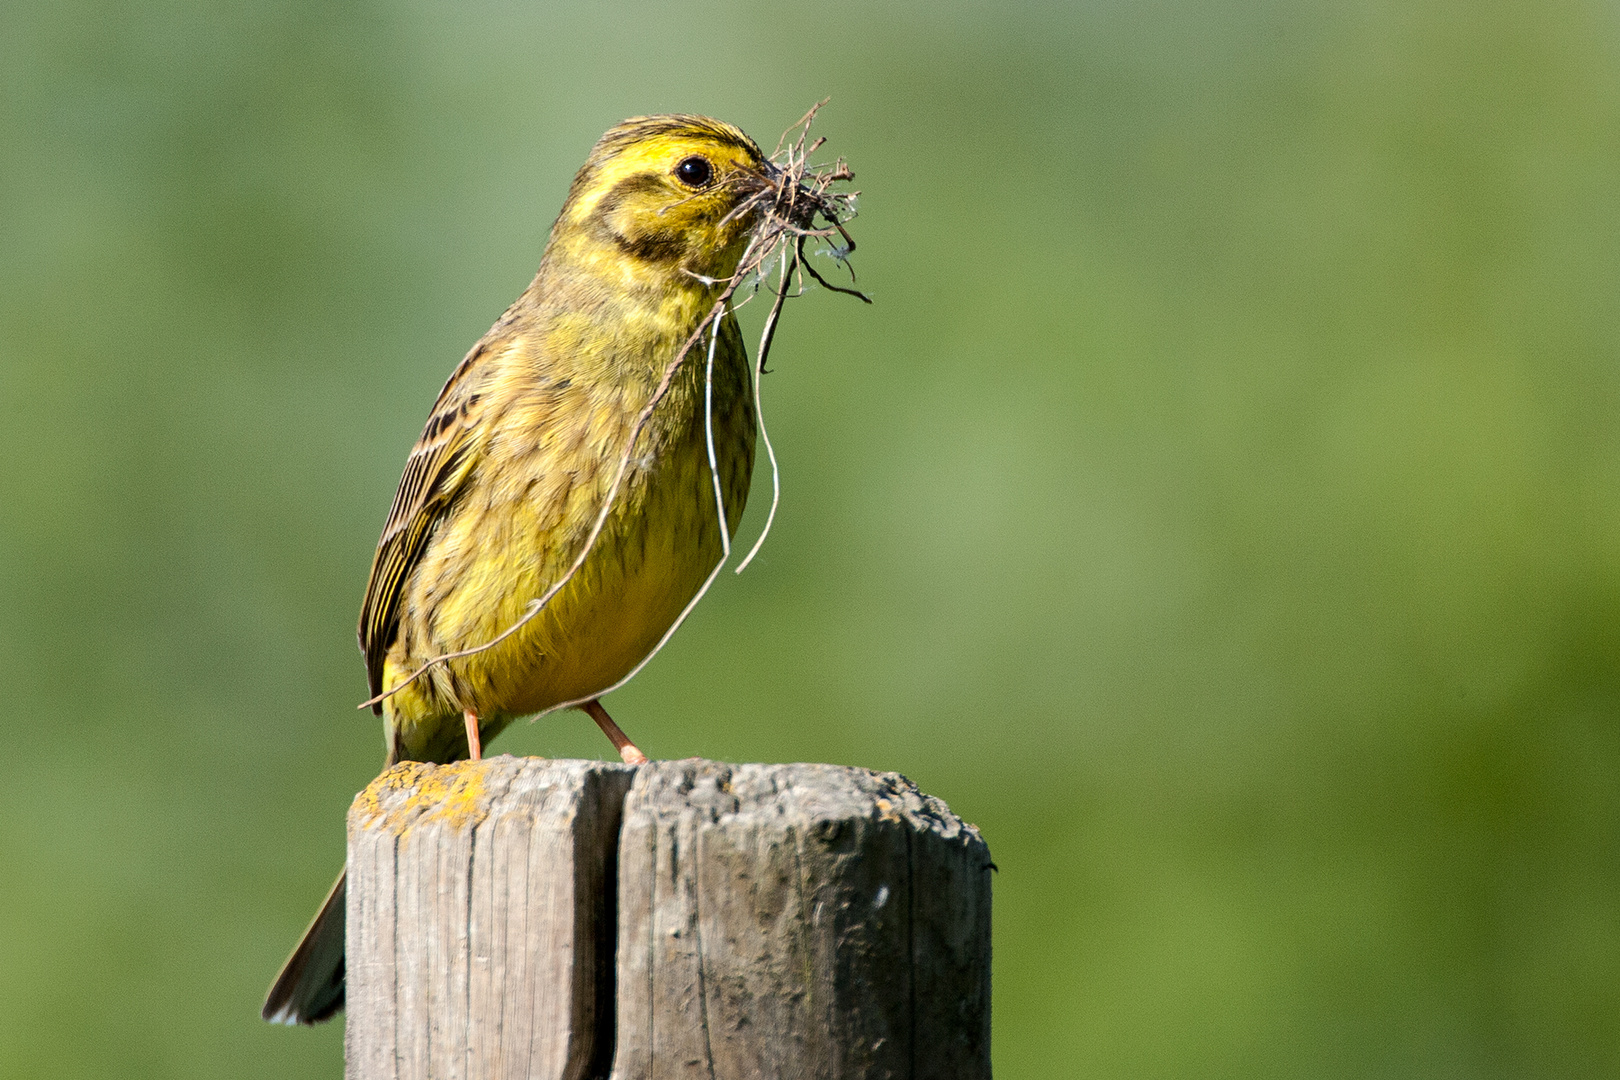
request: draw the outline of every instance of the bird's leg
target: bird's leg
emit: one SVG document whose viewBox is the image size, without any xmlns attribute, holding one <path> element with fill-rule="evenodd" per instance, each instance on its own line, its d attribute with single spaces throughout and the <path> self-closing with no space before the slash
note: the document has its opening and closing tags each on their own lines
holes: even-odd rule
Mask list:
<svg viewBox="0 0 1620 1080">
<path fill-rule="evenodd" d="M 468 748 L 468 759 L 474 761 L 481 760 L 482 756 L 481 740 L 479 730 L 479 718 L 476 713 L 469 709 L 464 711 Z"/>
<path fill-rule="evenodd" d="M 613 744 L 626 764 L 638 765 L 647 763 L 648 759 L 644 753 L 635 746 L 611 718 L 598 700 L 591 700 L 581 707 L 596 723 Z"/>
</svg>

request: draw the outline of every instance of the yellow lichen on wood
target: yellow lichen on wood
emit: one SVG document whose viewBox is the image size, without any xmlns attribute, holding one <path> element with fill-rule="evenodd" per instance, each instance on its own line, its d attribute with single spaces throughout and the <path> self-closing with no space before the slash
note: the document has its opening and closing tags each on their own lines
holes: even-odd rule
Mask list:
<svg viewBox="0 0 1620 1080">
<path fill-rule="evenodd" d="M 415 825 L 430 822 L 439 823 L 456 830 L 475 827 L 487 813 L 482 766 L 480 762 L 460 761 L 444 765 L 419 762 L 401 762 L 387 769 L 356 797 L 353 810 L 362 829 L 383 828 L 403 838 Z"/>
<path fill-rule="evenodd" d="M 880 819 L 886 822 L 899 822 L 903 820 L 891 801 L 882 797 L 877 797 L 874 804 L 878 811 Z"/>
</svg>

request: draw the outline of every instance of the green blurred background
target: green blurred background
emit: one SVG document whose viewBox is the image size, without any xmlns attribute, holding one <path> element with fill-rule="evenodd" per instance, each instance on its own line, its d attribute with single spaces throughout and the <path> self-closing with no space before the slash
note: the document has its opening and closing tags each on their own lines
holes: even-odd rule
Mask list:
<svg viewBox="0 0 1620 1080">
<path fill-rule="evenodd" d="M 288 1031 L 256 1019 L 262 992 L 342 860 L 342 814 L 383 754 L 352 632 L 369 557 L 406 454 L 446 373 L 528 280 L 572 174 L 601 130 L 631 113 L 701 110 L 768 140 L 826 93 L 820 130 L 859 173 L 858 269 L 875 307 L 819 292 L 789 307 L 766 388 L 786 489 L 775 532 L 755 568 L 721 584 L 667 651 L 611 705 L 654 756 L 843 762 L 903 771 L 982 827 L 996 857 L 995 1062 L 1000 1077 L 1614 1077 L 1620 1066 L 1620 12 L 1598 3 L 1249 2 L 571 5 L 404 3 L 12 2 L 0 9 L 0 692 L 10 796 L 0 820 L 0 1074 L 22 1077 L 338 1076 L 341 1027 Z M 610 748 L 579 713 L 513 729 L 497 751 L 597 757 Z"/>
</svg>

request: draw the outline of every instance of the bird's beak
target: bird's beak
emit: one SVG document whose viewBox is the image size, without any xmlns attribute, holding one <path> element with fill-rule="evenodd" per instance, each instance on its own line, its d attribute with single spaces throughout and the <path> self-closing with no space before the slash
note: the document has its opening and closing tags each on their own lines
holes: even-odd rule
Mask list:
<svg viewBox="0 0 1620 1080">
<path fill-rule="evenodd" d="M 751 173 L 758 186 L 755 191 L 771 193 L 769 200 L 776 215 L 802 227 L 810 227 L 814 216 L 819 207 L 819 202 L 798 175 L 767 160 Z"/>
<path fill-rule="evenodd" d="M 742 173 L 742 188 L 750 195 L 765 191 L 777 191 L 780 187 L 786 172 L 772 162 L 765 160 L 756 167 L 745 168 Z"/>
</svg>

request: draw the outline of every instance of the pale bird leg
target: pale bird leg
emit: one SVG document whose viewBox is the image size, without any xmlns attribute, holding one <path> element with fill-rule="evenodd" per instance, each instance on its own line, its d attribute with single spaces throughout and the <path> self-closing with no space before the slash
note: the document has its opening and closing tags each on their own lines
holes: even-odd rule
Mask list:
<svg viewBox="0 0 1620 1080">
<path fill-rule="evenodd" d="M 479 731 L 479 717 L 471 710 L 465 710 L 464 715 L 469 753 L 468 760 L 479 761 L 482 757 L 481 741 Z"/>
<path fill-rule="evenodd" d="M 626 764 L 637 765 L 646 764 L 649 760 L 643 752 L 635 746 L 611 718 L 598 700 L 593 699 L 580 706 L 596 723 L 613 744 Z"/>
</svg>

